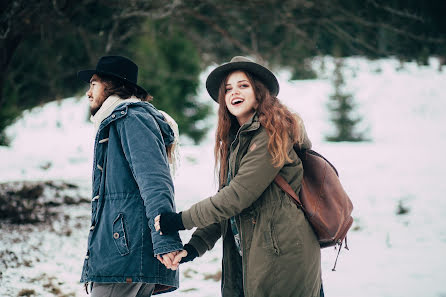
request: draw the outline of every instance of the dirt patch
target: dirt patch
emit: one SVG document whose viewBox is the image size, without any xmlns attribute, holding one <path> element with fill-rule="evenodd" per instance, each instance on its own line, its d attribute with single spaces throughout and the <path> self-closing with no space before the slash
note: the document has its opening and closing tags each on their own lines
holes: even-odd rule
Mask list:
<svg viewBox="0 0 446 297">
<path fill-rule="evenodd" d="M 58 212 L 58 207 L 65 205 L 74 205 L 91 201 L 82 195 L 78 186 L 64 181 L 37 181 L 35 182 L 23 181 L 0 184 L 0 220 L 15 224 L 23 224 L 41 222 L 45 222 L 53 219 Z"/>
<path fill-rule="evenodd" d="M 222 276 L 222 272 L 220 270 L 213 274 L 212 273 L 206 274 L 204 274 L 204 280 L 213 280 L 217 282 L 219 282 L 221 280 Z"/>
</svg>

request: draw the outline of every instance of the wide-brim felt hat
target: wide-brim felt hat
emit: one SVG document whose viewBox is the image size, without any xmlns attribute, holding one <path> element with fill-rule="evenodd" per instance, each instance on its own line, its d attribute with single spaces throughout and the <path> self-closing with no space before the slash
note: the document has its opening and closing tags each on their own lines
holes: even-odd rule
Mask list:
<svg viewBox="0 0 446 297">
<path fill-rule="evenodd" d="M 127 58 L 122 56 L 104 56 L 99 59 L 95 70 L 83 70 L 78 72 L 78 78 L 85 82 L 90 83 L 91 78 L 94 74 L 111 76 L 119 79 L 125 83 L 136 87 L 142 91 L 146 93 L 148 92 L 143 88 L 137 84 L 138 72 L 138 66 L 134 62 Z"/>
<path fill-rule="evenodd" d="M 220 66 L 216 68 L 211 72 L 207 78 L 206 83 L 206 88 L 208 92 L 214 101 L 218 102 L 218 98 L 219 90 L 222 80 L 231 72 L 238 70 L 246 71 L 252 74 L 263 82 L 273 96 L 277 96 L 279 92 L 279 85 L 278 81 L 276 77 L 270 70 L 263 66 L 253 61 L 246 57 L 240 56 L 236 56 L 231 59 L 231 61 Z"/>
</svg>

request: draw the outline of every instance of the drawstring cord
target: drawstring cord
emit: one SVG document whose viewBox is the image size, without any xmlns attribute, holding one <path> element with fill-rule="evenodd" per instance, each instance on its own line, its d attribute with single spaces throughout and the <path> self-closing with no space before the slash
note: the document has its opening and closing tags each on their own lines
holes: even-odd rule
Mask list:
<svg viewBox="0 0 446 297">
<path fill-rule="evenodd" d="M 336 271 L 336 267 L 339 255 L 343 245 L 343 241 L 341 239 L 335 246 L 335 251 L 338 247 L 338 251 L 334 265 L 332 269 L 332 271 Z M 347 242 L 347 235 L 344 240 L 345 242 L 345 249 L 349 250 Z"/>
</svg>

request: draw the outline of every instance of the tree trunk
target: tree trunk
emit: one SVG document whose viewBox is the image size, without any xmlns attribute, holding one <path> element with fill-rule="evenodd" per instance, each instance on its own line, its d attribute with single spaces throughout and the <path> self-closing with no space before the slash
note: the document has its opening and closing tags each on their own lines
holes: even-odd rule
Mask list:
<svg viewBox="0 0 446 297">
<path fill-rule="evenodd" d="M 14 53 L 20 43 L 22 39 L 22 35 L 17 35 L 15 36 L 9 36 L 4 39 L 0 40 L 0 108 L 1 108 L 5 99 L 3 96 L 3 90 L 4 84 L 8 71 L 8 67 L 12 59 Z"/>
</svg>

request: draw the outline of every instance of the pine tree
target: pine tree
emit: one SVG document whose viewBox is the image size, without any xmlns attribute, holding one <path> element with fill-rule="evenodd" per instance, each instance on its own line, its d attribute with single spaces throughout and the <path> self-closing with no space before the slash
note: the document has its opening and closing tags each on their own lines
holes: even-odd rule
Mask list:
<svg viewBox="0 0 446 297">
<path fill-rule="evenodd" d="M 356 132 L 356 125 L 362 120 L 358 117 L 354 117 L 352 114 L 355 108 L 354 99 L 352 95 L 344 91 L 345 83 L 342 72 L 343 64 L 343 59 L 339 58 L 335 60 L 335 67 L 333 77 L 334 94 L 330 96 L 330 101 L 328 105 L 328 108 L 331 114 L 331 122 L 333 123 L 336 130 L 334 134 L 326 137 L 326 140 L 333 142 L 349 141 L 354 142 L 366 141 L 366 140 L 362 132 Z"/>
</svg>

